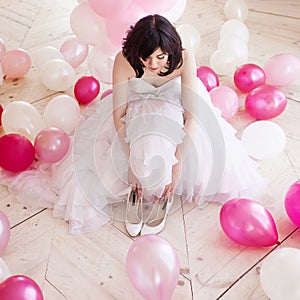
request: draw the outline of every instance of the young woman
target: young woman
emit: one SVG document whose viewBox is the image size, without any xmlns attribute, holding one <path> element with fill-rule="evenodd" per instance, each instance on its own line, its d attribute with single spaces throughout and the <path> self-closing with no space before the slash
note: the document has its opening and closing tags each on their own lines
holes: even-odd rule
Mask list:
<svg viewBox="0 0 300 300">
<path fill-rule="evenodd" d="M 106 97 L 101 101 L 93 101 L 82 114 L 81 121 L 73 137 L 72 151 L 61 161 L 52 165 L 36 162 L 30 169 L 18 174 L 12 174 L 3 170 L 0 174 L 0 182 L 8 187 L 24 205 L 53 208 L 54 215 L 68 220 L 71 233 L 82 233 L 99 229 L 102 225 L 115 218 L 125 221 L 126 229 L 130 235 L 135 236 L 139 234 L 158 233 L 164 228 L 167 216 L 172 206 L 173 210 L 184 201 L 195 201 L 200 207 L 210 201 L 224 202 L 234 197 L 253 197 L 264 188 L 266 181 L 259 174 L 256 163 L 245 153 L 239 141 L 235 136 L 235 130 L 221 117 L 220 113 L 211 103 L 209 95 L 204 86 L 196 76 L 196 66 L 193 54 L 182 48 L 180 37 L 171 23 L 160 15 L 149 15 L 140 20 L 129 30 L 124 42 L 122 51 L 116 55 L 113 71 L 113 94 Z M 121 203 L 126 203 L 126 213 L 117 214 Z"/>
<path fill-rule="evenodd" d="M 220 117 L 220 113 L 210 103 L 209 95 L 196 76 L 196 66 L 194 57 L 188 50 L 182 48 L 180 37 L 171 23 L 161 15 L 150 15 L 137 22 L 135 26 L 130 28 L 124 42 L 122 51 L 116 56 L 113 73 L 113 108 L 114 124 L 129 162 L 128 179 L 134 190 L 128 198 L 126 228 L 133 235 L 137 235 L 141 229 L 142 234 L 159 232 L 164 226 L 167 215 L 173 201 L 174 194 L 181 195 L 183 200 L 196 201 L 199 206 L 210 200 L 223 202 L 233 197 L 254 195 L 265 183 L 258 173 L 254 162 L 248 157 L 235 137 L 233 128 Z M 138 208 L 143 201 L 155 201 L 152 211 L 143 225 L 143 216 Z M 131 200 L 132 195 L 137 198 L 137 202 Z"/>
</svg>

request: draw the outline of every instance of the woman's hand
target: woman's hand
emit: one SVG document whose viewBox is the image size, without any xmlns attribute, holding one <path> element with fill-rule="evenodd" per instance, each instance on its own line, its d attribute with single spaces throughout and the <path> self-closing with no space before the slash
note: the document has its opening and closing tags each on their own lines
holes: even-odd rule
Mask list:
<svg viewBox="0 0 300 300">
<path fill-rule="evenodd" d="M 139 198 L 142 197 L 142 187 L 140 183 L 136 177 L 134 173 L 131 168 L 130 166 L 128 169 L 128 179 L 129 183 L 132 187 L 132 189 L 136 189 L 137 187 L 138 193 Z"/>
</svg>

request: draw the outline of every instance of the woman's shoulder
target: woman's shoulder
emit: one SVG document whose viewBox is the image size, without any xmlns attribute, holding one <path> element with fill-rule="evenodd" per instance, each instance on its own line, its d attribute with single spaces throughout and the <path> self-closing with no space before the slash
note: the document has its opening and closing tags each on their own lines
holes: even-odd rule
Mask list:
<svg viewBox="0 0 300 300">
<path fill-rule="evenodd" d="M 115 57 L 113 69 L 113 80 L 114 82 L 118 82 L 126 80 L 136 75 L 133 69 L 127 60 L 124 56 L 121 50 L 116 55 Z"/>
</svg>

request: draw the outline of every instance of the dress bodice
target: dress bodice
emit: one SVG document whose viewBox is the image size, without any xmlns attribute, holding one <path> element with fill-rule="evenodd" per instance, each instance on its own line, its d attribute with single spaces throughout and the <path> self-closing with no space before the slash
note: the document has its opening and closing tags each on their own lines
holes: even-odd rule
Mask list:
<svg viewBox="0 0 300 300">
<path fill-rule="evenodd" d="M 180 76 L 172 79 L 157 87 L 149 83 L 141 78 L 130 78 L 128 84 L 128 103 L 135 101 L 140 100 L 148 100 L 153 99 L 161 100 L 177 105 L 181 107 L 181 91 Z"/>
</svg>

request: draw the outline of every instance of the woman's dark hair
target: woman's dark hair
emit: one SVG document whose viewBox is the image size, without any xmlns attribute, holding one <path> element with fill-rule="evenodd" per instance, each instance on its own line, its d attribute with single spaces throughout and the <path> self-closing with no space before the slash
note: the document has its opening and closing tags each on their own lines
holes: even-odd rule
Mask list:
<svg viewBox="0 0 300 300">
<path fill-rule="evenodd" d="M 167 71 L 158 73 L 161 76 L 165 76 L 172 73 L 174 70 L 179 68 L 182 64 L 182 43 L 180 37 L 175 28 L 167 19 L 159 15 L 156 14 L 147 16 L 141 19 L 133 26 L 131 26 L 123 43 L 123 54 L 135 71 L 137 78 L 141 77 L 144 73 L 144 66 L 140 59 L 146 60 L 156 49 L 161 48 L 162 51 L 168 55 Z"/>
</svg>

